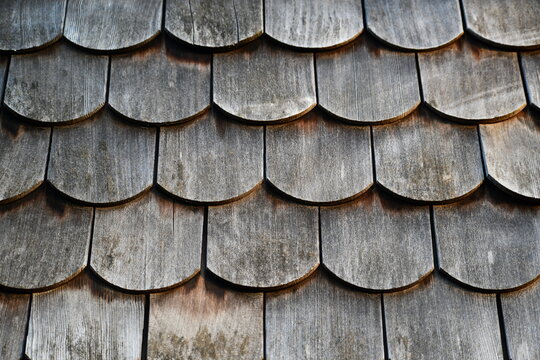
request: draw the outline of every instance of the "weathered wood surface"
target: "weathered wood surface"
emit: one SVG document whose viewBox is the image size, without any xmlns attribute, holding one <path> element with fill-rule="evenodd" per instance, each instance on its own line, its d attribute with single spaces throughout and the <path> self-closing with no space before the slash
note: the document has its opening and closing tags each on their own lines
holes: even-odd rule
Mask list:
<svg viewBox="0 0 540 360">
<path fill-rule="evenodd" d="M 263 293 L 244 293 L 232 291 L 199 276 L 183 286 L 163 294 L 151 294 L 150 299 L 151 303 L 150 310 L 148 344 L 148 360 L 199 359 L 263 359 L 263 330 L 264 326 L 263 311 Z"/>
<path fill-rule="evenodd" d="M 365 7 L 367 27 L 376 37 L 393 46 L 407 50 L 428 50 L 441 47 L 451 42 L 463 34 L 461 15 L 459 4 L 459 0 L 411 0 L 407 1 L 395 0 L 365 0 Z"/>
<path fill-rule="evenodd" d="M 300 119 L 284 125 L 267 126 L 266 135 L 266 176 L 268 181 L 281 191 L 293 198 L 311 203 L 334 203 L 346 201 L 366 191 L 373 183 L 370 131 L 369 127 L 348 126 L 329 119 L 318 112 L 313 111 Z"/>
<path fill-rule="evenodd" d="M 379 360 L 384 358 L 380 295 L 368 294 L 355 291 L 338 284 L 325 273 L 319 270 L 312 277 L 295 288 L 267 294 L 266 303 L 266 354 L 268 359 L 356 359 Z"/>
<path fill-rule="evenodd" d="M 509 357 L 513 360 L 532 360 L 540 358 L 540 343 L 537 338 L 540 331 L 540 283 L 538 280 L 536 283 L 520 291 L 504 294 L 501 295 L 501 300 L 506 334 L 509 351 Z"/>
<path fill-rule="evenodd" d="M 540 200 L 540 117 L 530 111 L 523 111 L 515 117 L 500 123 L 480 126 L 480 132 L 488 178 L 505 191 L 530 199 Z"/>
<path fill-rule="evenodd" d="M 84 272 L 80 276 L 61 287 L 50 292 L 40 293 L 33 295 L 29 329 L 26 347 L 26 355 L 31 359 L 55 359 L 59 360 L 80 359 L 108 359 L 131 360 L 140 359 L 143 339 L 144 309 L 144 295 L 131 295 L 119 292 L 106 287 Z"/>
<path fill-rule="evenodd" d="M 265 0 L 265 31 L 269 36 L 282 43 L 295 47 L 306 49 L 327 49 L 342 45 L 356 38 L 363 30 L 363 18 L 361 2 L 353 0 L 340 0 L 329 2 L 325 0 L 301 0 L 297 1 L 279 0 Z"/>
<path fill-rule="evenodd" d="M 282 122 L 297 118 L 311 110 L 316 104 L 314 67 L 313 54 L 295 52 L 273 44 L 266 40 L 260 40 L 236 51 L 220 54 L 214 54 L 213 63 L 213 81 L 214 103 L 225 112 L 244 120 L 263 123 Z"/>
<path fill-rule="evenodd" d="M 127 124 L 114 116 L 109 110 L 105 109 L 94 117 L 80 124 L 67 127 L 55 128 L 52 139 L 48 179 L 54 187 L 68 196 L 83 202 L 94 204 L 111 204 L 123 202 L 150 188 L 153 180 L 156 129 L 144 128 Z"/>
<path fill-rule="evenodd" d="M 180 40 L 193 45 L 216 49 L 228 49 L 248 42 L 263 34 L 263 0 L 223 0 L 219 1 L 207 0 L 188 1 L 184 0 L 168 0 L 166 5 L 166 18 L 165 27 L 168 32 Z"/>
<path fill-rule="evenodd" d="M 393 290 L 412 285 L 434 270 L 429 210 L 428 206 L 411 206 L 379 191 L 373 190 L 355 201 L 341 206 L 320 208 L 322 260 L 326 268 L 341 279 L 358 287 L 373 290 Z"/>
<path fill-rule="evenodd" d="M 24 196 L 42 184 L 44 180 L 50 136 L 50 129 L 24 125 L 16 120 L 5 111 L 0 111 L 0 204 L 6 202 L 14 200 Z"/>
<path fill-rule="evenodd" d="M 369 38 L 363 36 L 354 43 L 334 51 L 316 54 L 316 65 L 318 93 L 320 106 L 332 114 L 346 121 L 365 123 L 383 123 L 402 118 L 414 110 L 420 103 L 419 87 L 414 54 L 392 51 L 382 47 Z"/>
<path fill-rule="evenodd" d="M 118 207 L 96 209 L 95 221 L 90 265 L 100 277 L 112 284 L 125 289 L 147 291 L 166 288 L 181 283 L 196 274 L 200 270 L 203 226 L 203 211 L 201 207 L 187 206 L 176 203 L 153 191 L 152 191 L 140 198 Z"/>
<path fill-rule="evenodd" d="M 160 137 L 158 172 L 157 180 L 159 185 L 168 192 L 181 198 L 200 203 L 220 203 L 237 199 L 251 190 L 263 181 L 263 168 L 264 164 L 263 153 L 264 141 L 262 127 L 249 126 L 227 119 L 216 111 L 211 111 L 193 122 L 180 126 L 161 128 Z"/>
<path fill-rule="evenodd" d="M 127 50 L 142 45 L 156 37 L 160 33 L 162 17 L 162 0 L 122 0 L 118 1 L 102 0 L 69 0 L 67 8 L 64 35 L 68 40 L 82 47 L 90 49 L 104 51 Z"/>
<path fill-rule="evenodd" d="M 425 102 L 438 113 L 451 119 L 467 122 L 492 122 L 506 119 L 520 112 L 526 105 L 526 99 L 523 87 L 517 54 L 490 50 L 465 39 L 461 39 L 456 43 L 437 51 L 419 54 L 419 63 Z"/>
<path fill-rule="evenodd" d="M 540 48 L 540 7 L 537 0 L 518 0 L 514 1 L 500 0 L 464 0 L 463 3 L 467 30 L 481 39 L 494 45 L 506 48 L 521 49 Z"/>
<path fill-rule="evenodd" d="M 16 113 L 31 120 L 48 123 L 65 123 L 74 122 L 88 117 L 100 109 L 105 103 L 108 57 L 85 53 L 62 41 L 52 46 L 32 54 L 12 56 L 8 77 L 4 101 L 5 105 Z"/>
<path fill-rule="evenodd" d="M 19 359 L 23 358 L 24 350 L 24 346 L 29 307 L 30 295 L 22 294 L 18 294 L 0 293 L 0 354 L 1 359 Z"/>
<path fill-rule="evenodd" d="M 523 53 L 521 58 L 521 62 L 523 71 L 524 79 L 530 102 L 536 109 L 540 110 L 540 52 L 535 52 L 531 53 Z"/>
<path fill-rule="evenodd" d="M 491 290 L 507 290 L 521 286 L 540 276 L 540 207 L 515 204 L 512 200 L 488 186 L 484 186 L 467 199 L 455 204 L 434 207 L 434 219 L 440 267 L 445 272 L 459 281 L 476 288 Z"/>
<path fill-rule="evenodd" d="M 424 360 L 437 359 L 457 360 L 462 359 L 489 360 L 499 360 L 503 359 L 495 295 L 469 292 L 451 283 L 440 275 L 436 273 L 424 282 L 411 290 L 384 295 L 387 335 L 390 359 Z"/>
<path fill-rule="evenodd" d="M 79 273 L 86 266 L 90 237 L 92 214 L 92 209 L 74 206 L 58 198 L 42 188 L 15 203 L 5 205 L 0 208 L 0 243 L 0 284 L 9 288 L 31 290 L 49 288 L 67 280 Z"/>
<path fill-rule="evenodd" d="M 377 182 L 396 195 L 412 200 L 438 203 L 456 200 L 467 195 L 478 187 L 484 179 L 478 136 L 476 127 L 460 125 L 447 122 L 422 107 L 407 118 L 392 124 L 373 127 L 373 133 Z"/>
<path fill-rule="evenodd" d="M 66 0 L 21 0 L 17 1 L 1 1 L 0 4 L 0 38 L 0 51 L 18 51 L 31 50 L 45 46 L 59 39 L 62 35 L 65 10 Z"/>
<path fill-rule="evenodd" d="M 149 48 L 125 55 L 113 56 L 111 60 L 111 75 L 108 101 L 112 108 L 131 119 L 147 123 L 167 124 L 187 120 L 205 111 L 210 105 L 210 88 L 211 84 L 210 55 L 199 53 L 195 53 L 189 50 L 161 40 Z"/>
<path fill-rule="evenodd" d="M 301 280 L 315 270 L 319 263 L 318 218 L 318 211 L 316 207 L 310 207 L 284 201 L 268 193 L 266 189 L 260 188 L 241 200 L 226 205 L 209 207 L 208 213 L 207 268 L 216 275 L 229 282 L 242 286 L 256 288 L 272 288 L 281 287 Z"/>
</svg>

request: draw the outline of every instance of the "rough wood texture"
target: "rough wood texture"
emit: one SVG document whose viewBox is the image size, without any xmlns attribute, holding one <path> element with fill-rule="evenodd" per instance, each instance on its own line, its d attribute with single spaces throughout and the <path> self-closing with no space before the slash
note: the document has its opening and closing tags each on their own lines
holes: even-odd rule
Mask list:
<svg viewBox="0 0 540 360">
<path fill-rule="evenodd" d="M 530 53 L 523 53 L 521 59 L 522 68 L 523 68 L 524 79 L 528 94 L 531 105 L 540 111 L 540 51 L 536 52 Z"/>
<path fill-rule="evenodd" d="M 119 0 L 115 1 L 105 0 L 70 0 L 67 8 L 64 35 L 68 40 L 84 48 L 103 51 L 126 50 L 142 45 L 156 37 L 160 33 L 162 17 L 162 0 Z"/>
<path fill-rule="evenodd" d="M 500 123 L 480 126 L 480 132 L 488 178 L 504 190 L 516 195 L 529 199 L 540 200 L 540 116 L 529 111 L 523 111 L 515 117 Z"/>
<path fill-rule="evenodd" d="M 12 56 L 6 88 L 4 102 L 6 106 L 16 113 L 31 120 L 48 123 L 68 123 L 87 118 L 101 108 L 105 102 L 108 60 L 106 56 L 98 56 L 82 52 L 64 42 L 60 42 L 50 47 L 32 54 Z"/>
<path fill-rule="evenodd" d="M 106 109 L 84 123 L 69 127 L 55 128 L 53 135 L 48 173 L 48 179 L 54 187 L 68 196 L 83 202 L 94 204 L 111 204 L 123 202 L 150 188 L 152 184 L 154 167 L 155 137 L 155 129 L 147 128 L 142 128 L 124 123 L 112 115 L 110 111 Z"/>
<path fill-rule="evenodd" d="M 414 284 L 432 271 L 434 267 L 430 226 L 429 208 L 425 206 L 412 206 L 397 200 L 378 191 L 372 190 L 358 200 L 341 206 L 321 208 L 321 242 L 323 263 L 328 270 L 343 280 L 362 288 L 373 290 L 395 290 Z"/>
<path fill-rule="evenodd" d="M 332 52 L 318 53 L 316 57 L 317 85 L 320 106 L 332 114 L 346 121 L 365 123 L 380 123 L 389 122 L 404 117 L 414 110 L 420 103 L 420 97 L 416 67 L 415 54 L 391 51 L 382 47 L 370 39 L 363 36 L 352 44 Z"/>
<path fill-rule="evenodd" d="M 511 1 L 503 0 L 463 0 L 466 28 L 473 34 L 483 40 L 497 46 L 501 46 L 505 48 L 521 49 L 540 48 L 540 7 L 537 0 L 515 0 Z"/>
<path fill-rule="evenodd" d="M 434 217 L 440 268 L 458 281 L 477 288 L 491 290 L 507 290 L 521 286 L 531 281 L 540 275 L 540 207 L 519 205 L 489 187 L 482 187 L 472 196 L 456 204 L 434 207 Z"/>
<path fill-rule="evenodd" d="M 328 119 L 319 113 L 313 111 L 300 119 L 288 124 L 271 126 L 267 127 L 266 136 L 266 176 L 268 181 L 281 191 L 293 198 L 311 203 L 331 203 L 342 202 L 359 195 L 370 187 L 373 183 L 370 131 L 368 127 L 355 127 L 341 124 Z"/>
<path fill-rule="evenodd" d="M 241 286 L 259 288 L 273 288 L 285 286 L 302 279 L 315 270 L 319 263 L 318 218 L 317 208 L 300 205 L 282 200 L 269 194 L 266 189 L 260 188 L 243 199 L 227 205 L 209 207 L 208 214 L 207 267 L 214 274 L 230 282 Z"/>
<path fill-rule="evenodd" d="M 445 121 L 430 113 L 426 109 L 421 108 L 409 117 L 396 123 L 373 128 L 373 133 L 377 182 L 396 195 L 412 200 L 438 203 L 456 200 L 467 195 L 476 189 L 484 180 L 478 136 L 476 127 L 453 124 Z"/>
<path fill-rule="evenodd" d="M 0 34 L 0 51 L 20 51 L 36 49 L 47 45 L 59 39 L 62 35 L 62 31 L 64 19 L 66 0 L 20 0 L 16 1 L 0 1 Z"/>
<path fill-rule="evenodd" d="M 186 49 L 180 48 L 171 43 L 161 40 L 150 48 L 123 56 L 113 56 L 111 62 L 111 74 L 109 94 L 109 104 L 117 111 L 133 120 L 149 123 L 167 124 L 190 119 L 206 110 L 210 105 L 210 56 L 205 54 L 192 52 Z"/>
<path fill-rule="evenodd" d="M 263 34 L 263 0 L 223 0 L 219 1 L 209 0 L 167 0 L 165 29 L 178 39 L 187 43 L 198 46 L 209 48 L 225 49 L 235 47 L 248 42 Z"/>
<path fill-rule="evenodd" d="M 503 360 L 495 295 L 467 292 L 436 273 L 425 282 L 410 290 L 384 295 L 387 334 L 390 359 L 424 360 L 437 359 L 457 360 L 462 359 L 489 360 Z"/>
<path fill-rule="evenodd" d="M 351 41 L 363 31 L 362 11 L 362 5 L 360 1 L 350 0 L 340 0 L 329 2 L 325 0 L 301 0 L 297 1 L 279 0 L 265 0 L 265 32 L 271 37 L 284 44 L 305 49 L 320 49 L 337 47 Z"/>
<path fill-rule="evenodd" d="M 297 118 L 311 110 L 316 104 L 314 66 L 312 54 L 295 52 L 272 44 L 266 40 L 260 40 L 236 51 L 220 54 L 214 54 L 213 63 L 213 81 L 214 103 L 224 111 L 243 120 L 263 123 L 282 122 Z"/>
<path fill-rule="evenodd" d="M 24 350 L 24 344 L 26 333 L 26 328 L 28 317 L 30 295 L 18 294 L 0 293 L 0 321 L 0 357 L 3 359 L 19 359 L 23 358 Z"/>
<path fill-rule="evenodd" d="M 463 32 L 459 0 L 409 0 L 405 1 L 399 0 L 365 0 L 365 6 L 367 27 L 376 37 L 393 46 L 408 50 L 428 50 L 441 47 L 461 36 Z"/>
<path fill-rule="evenodd" d="M 50 129 L 24 125 L 16 120 L 6 112 L 0 110 L 0 204 L 6 202 L 14 200 L 24 196 L 42 184 L 44 179 L 50 136 Z"/>
<path fill-rule="evenodd" d="M 509 350 L 509 357 L 513 360 L 532 360 L 540 358 L 540 343 L 537 336 L 540 332 L 540 282 L 537 283 L 521 291 L 501 295 L 501 300 L 506 334 Z"/>
<path fill-rule="evenodd" d="M 425 102 L 438 113 L 451 119 L 468 122 L 492 122 L 506 119 L 520 112 L 527 105 L 521 77 L 517 54 L 490 50 L 465 39 L 461 39 L 454 44 L 440 50 L 419 55 L 419 62 Z"/>
<path fill-rule="evenodd" d="M 88 254 L 92 216 L 92 209 L 73 206 L 63 201 L 42 188 L 15 203 L 0 207 L 0 258 L 4 260 L 0 264 L 0 284 L 9 288 L 31 290 L 49 288 L 67 280 L 78 274 L 85 267 Z"/>
<path fill-rule="evenodd" d="M 139 199 L 118 207 L 96 209 L 96 214 L 92 246 L 91 265 L 98 275 L 112 284 L 128 290 L 153 290 L 166 288 L 182 282 L 190 278 L 199 271 L 201 256 L 203 221 L 203 209 L 199 207 L 187 206 L 176 203 L 152 191 Z"/>
<path fill-rule="evenodd" d="M 322 271 L 317 271 L 312 277 L 295 288 L 268 294 L 266 301 L 266 354 L 268 359 L 355 359 L 378 360 L 383 359 L 382 319 L 379 295 L 373 295 L 357 292 L 338 284 Z"/>
<path fill-rule="evenodd" d="M 75 279 L 63 286 L 50 292 L 34 294 L 31 311 L 28 337 L 26 347 L 26 354 L 31 359 L 55 359 L 59 360 L 78 359 L 106 359 L 135 360 L 141 358 L 141 352 L 143 336 L 144 312 L 144 295 L 131 295 L 111 290 L 90 277 L 87 273 L 83 273 Z"/>
<path fill-rule="evenodd" d="M 263 153 L 264 141 L 262 128 L 240 124 L 225 118 L 217 112 L 212 111 L 191 123 L 181 126 L 162 128 L 160 134 L 159 156 L 157 181 L 160 186 L 168 192 L 181 198 L 200 203 L 221 203 L 237 199 L 251 190 L 263 181 Z"/>
<path fill-rule="evenodd" d="M 209 360 L 214 359 L 263 359 L 263 293 L 241 293 L 226 289 L 199 276 L 180 288 L 165 293 L 151 295 L 148 347 L 148 360 L 199 359 Z"/>
</svg>

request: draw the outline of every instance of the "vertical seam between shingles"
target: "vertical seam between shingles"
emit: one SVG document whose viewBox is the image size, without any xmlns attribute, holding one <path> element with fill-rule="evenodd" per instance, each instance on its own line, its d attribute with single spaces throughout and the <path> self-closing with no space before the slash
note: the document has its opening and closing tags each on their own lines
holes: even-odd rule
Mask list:
<svg viewBox="0 0 540 360">
<path fill-rule="evenodd" d="M 488 172 L 486 159 L 485 158 L 485 152 L 481 135 L 480 126 L 480 124 L 477 124 L 476 127 L 478 141 L 479 145 L 481 162 L 482 164 L 482 168 L 484 179 L 484 181 L 487 177 Z"/>
<path fill-rule="evenodd" d="M 166 0 L 162 0 L 162 10 L 161 27 L 160 29 L 163 33 L 165 29 L 166 9 Z M 162 36 L 164 36 L 163 34 Z"/>
<path fill-rule="evenodd" d="M 314 53 L 313 51 L 313 74 L 314 80 L 316 101 L 316 105 L 320 104 L 319 103 L 319 85 L 317 72 L 317 68 L 316 64 L 317 64 L 315 51 Z"/>
<path fill-rule="evenodd" d="M 7 57 L 6 68 L 4 76 L 2 80 L 2 92 L 0 95 L 0 103 L 3 104 L 6 90 L 7 84 L 8 74 L 10 69 L 12 56 L 11 55 Z"/>
<path fill-rule="evenodd" d="M 30 326 L 32 305 L 34 294 L 30 294 L 28 303 L 27 308 L 26 324 L 24 337 L 23 342 L 22 354 L 21 355 L 23 359 L 28 359 L 30 358 L 26 355 L 27 353 L 27 345 Z"/>
<path fill-rule="evenodd" d="M 387 331 L 386 318 L 384 299 L 384 294 L 380 293 L 380 304 L 382 328 L 382 335 L 383 345 L 384 359 L 389 360 L 390 360 Z"/>
<path fill-rule="evenodd" d="M 425 103 L 424 93 L 423 88 L 422 79 L 419 62 L 419 55 L 416 51 L 415 56 L 415 61 L 417 76 L 417 78 L 419 90 L 421 102 L 421 104 Z"/>
<path fill-rule="evenodd" d="M 373 184 L 375 184 L 377 180 L 376 169 L 375 152 L 374 137 L 374 133 L 373 126 L 369 124 L 370 134 L 370 148 L 371 152 L 372 168 Z"/>
<path fill-rule="evenodd" d="M 188 0 L 188 4 L 189 8 L 191 21 L 192 27 L 192 44 L 195 44 L 195 27 L 193 13 L 191 4 L 191 0 Z"/>
<path fill-rule="evenodd" d="M 93 242 L 95 225 L 96 211 L 96 207 L 92 207 L 92 216 L 90 232 L 89 240 L 87 258 L 87 262 L 85 266 L 90 267 L 91 262 L 91 258 Z"/>
<path fill-rule="evenodd" d="M 439 262 L 439 258 L 438 245 L 435 224 L 434 210 L 433 205 L 429 205 L 430 224 L 430 228 L 432 243 L 432 248 L 433 262 L 435 270 L 438 270 L 440 265 Z"/>
<path fill-rule="evenodd" d="M 201 259 L 200 272 L 201 276 L 205 276 L 206 274 L 207 260 L 207 248 L 208 228 L 208 224 L 209 206 L 204 206 L 203 224 L 201 244 Z"/>
<path fill-rule="evenodd" d="M 529 89 L 527 81 L 527 77 L 525 76 L 525 72 L 523 67 L 523 63 L 522 56 L 521 52 L 517 52 L 518 65 L 522 82 L 522 86 L 525 96 L 527 104 L 530 105 L 532 101 L 530 96 Z"/>
<path fill-rule="evenodd" d="M 497 311 L 501 341 L 502 350 L 503 354 L 503 358 L 506 360 L 511 360 L 510 355 L 510 351 L 508 342 L 507 337 L 504 316 L 500 294 L 496 294 L 496 301 Z"/>
<path fill-rule="evenodd" d="M 467 28 L 467 24 L 465 14 L 465 6 L 464 8 L 463 0 L 458 0 L 459 4 L 460 13 L 462 22 L 463 30 L 465 32 Z"/>
<path fill-rule="evenodd" d="M 321 213 L 321 206 L 318 206 L 318 236 L 319 256 L 319 265 L 322 265 L 323 263 L 323 253 L 322 248 L 323 250 L 322 243 L 322 232 Z"/>
<path fill-rule="evenodd" d="M 153 179 L 153 186 L 156 186 L 157 182 L 158 173 L 159 155 L 160 134 L 161 127 L 157 126 L 155 130 L 155 146 L 154 150 L 155 152 L 154 156 Z"/>
<path fill-rule="evenodd" d="M 263 182 L 266 182 L 267 176 L 267 130 L 267 126 L 265 125 L 263 125 Z"/>
<path fill-rule="evenodd" d="M 267 296 L 266 292 L 263 292 L 263 310 L 262 308 L 263 314 L 263 359 L 267 359 L 267 321 L 266 306 Z"/>
<path fill-rule="evenodd" d="M 62 22 L 62 27 L 61 31 L 63 37 L 64 35 L 64 33 L 67 16 L 69 3 L 70 0 L 66 0 L 64 4 L 65 4 L 64 12 L 64 16 Z"/>
<path fill-rule="evenodd" d="M 237 37 L 237 42 L 241 42 L 240 41 L 239 25 L 237 11 L 236 9 L 235 2 L 236 1 L 232 0 L 233 10 L 235 18 L 236 31 Z"/>
<path fill-rule="evenodd" d="M 149 294 L 145 294 L 144 314 L 143 325 L 142 341 L 141 346 L 141 358 L 142 360 L 146 360 L 148 357 L 148 345 L 149 327 L 150 305 L 150 296 Z"/>
</svg>

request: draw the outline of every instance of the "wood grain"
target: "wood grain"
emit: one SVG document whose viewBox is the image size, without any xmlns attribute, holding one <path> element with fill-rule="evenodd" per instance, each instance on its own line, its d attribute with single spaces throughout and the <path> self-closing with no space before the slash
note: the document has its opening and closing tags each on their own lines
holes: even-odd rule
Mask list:
<svg viewBox="0 0 540 360">
<path fill-rule="evenodd" d="M 321 242 L 323 263 L 328 270 L 343 280 L 361 288 L 382 291 L 400 289 L 411 285 L 422 279 L 434 269 L 429 212 L 428 206 L 413 206 L 373 189 L 357 200 L 337 207 L 322 207 L 320 215 L 321 225 Z"/>
<path fill-rule="evenodd" d="M 345 125 L 331 120 L 319 113 L 313 111 L 293 123 L 282 125 L 268 126 L 266 133 L 266 176 L 268 181 L 281 191 L 295 199 L 311 203 L 333 203 L 346 201 L 366 191 L 373 183 L 371 152 L 371 143 L 369 127 L 357 127 Z"/>
<path fill-rule="evenodd" d="M 365 0 L 365 7 L 367 27 L 375 36 L 384 42 L 404 50 L 430 50 L 441 47 L 451 42 L 463 34 L 460 8 L 458 0 L 441 0 L 437 1 L 427 0 Z"/>
<path fill-rule="evenodd" d="M 141 352 L 143 336 L 144 312 L 144 295 L 131 295 L 111 290 L 90 277 L 87 273 L 83 273 L 67 284 L 50 292 L 40 293 L 33 295 L 28 336 L 26 347 L 26 355 L 32 359 L 55 359 L 59 360 L 78 359 L 104 359 L 135 360 L 141 358 Z"/>
<path fill-rule="evenodd" d="M 26 195 L 43 183 L 45 175 L 46 164 L 51 129 L 25 125 L 15 119 L 5 111 L 0 111 L 0 204 L 15 200 Z"/>
<path fill-rule="evenodd" d="M 425 102 L 438 113 L 451 119 L 464 122 L 491 122 L 503 120 L 513 116 L 522 110 L 526 105 L 526 100 L 520 73 L 519 63 L 516 54 L 490 50 L 468 40 L 464 38 L 453 44 L 440 50 L 419 55 L 419 63 Z"/>
<path fill-rule="evenodd" d="M 145 123 L 160 124 L 168 124 L 187 120 L 205 111 L 210 105 L 210 56 L 202 53 L 195 53 L 175 45 L 162 39 L 151 47 L 126 55 L 113 56 L 111 60 L 111 74 L 109 94 L 109 103 L 112 108 L 131 119 Z"/>
<path fill-rule="evenodd" d="M 21 0 L 17 1 L 0 1 L 0 12 L 2 15 L 0 18 L 0 51 L 19 51 L 32 50 L 49 45 L 59 39 L 62 35 L 65 10 L 66 0 Z"/>
<path fill-rule="evenodd" d="M 316 59 L 317 84 L 319 104 L 325 110 L 343 120 L 358 123 L 383 123 L 402 118 L 414 110 L 420 103 L 420 97 L 415 58 L 414 54 L 399 52 L 388 50 L 366 36 L 363 36 L 352 44 L 331 52 L 317 53 Z"/>
<path fill-rule="evenodd" d="M 0 357 L 3 359 L 23 359 L 25 335 L 27 325 L 30 295 L 20 294 L 0 293 L 0 319 L 3 319 L 0 323 L 0 337 L 1 341 L 0 348 Z"/>
<path fill-rule="evenodd" d="M 442 270 L 459 281 L 473 287 L 486 290 L 507 290 L 521 286 L 540 276 L 540 207 L 519 205 L 490 187 L 483 187 L 470 197 L 458 203 L 434 207 L 434 218 L 440 266 Z"/>
<path fill-rule="evenodd" d="M 54 45 L 38 52 L 26 55 L 17 55 L 12 57 L 7 82 L 4 103 L 9 109 L 22 116 L 35 121 L 47 123 L 70 123 L 89 117 L 103 106 L 105 102 L 108 60 L 106 56 L 100 56 L 84 53 L 62 41 Z"/>
<path fill-rule="evenodd" d="M 518 196 L 533 200 L 540 200 L 540 117 L 530 111 L 523 111 L 514 118 L 500 123 L 480 126 L 480 132 L 488 178 L 498 186 L 504 190 Z"/>
<path fill-rule="evenodd" d="M 266 189 L 260 188 L 245 198 L 230 204 L 209 207 L 208 212 L 207 269 L 216 275 L 227 281 L 241 286 L 255 288 L 271 288 L 282 287 L 301 280 L 315 270 L 319 263 L 318 224 L 318 212 L 316 207 L 310 207 L 284 201 L 268 193 Z"/>
<path fill-rule="evenodd" d="M 266 349 L 267 359 L 355 359 L 378 360 L 383 359 L 382 319 L 379 295 L 374 295 L 357 292 L 338 284 L 322 271 L 317 271 L 312 277 L 295 288 L 267 294 L 266 303 Z"/>
<path fill-rule="evenodd" d="M 499 360 L 503 359 L 495 295 L 469 292 L 451 283 L 437 273 L 422 284 L 412 289 L 406 291 L 383 295 L 384 299 L 389 353 L 389 359 L 425 360 L 434 359 L 441 359 L 456 360 L 460 359 Z"/>
<path fill-rule="evenodd" d="M 206 114 L 187 125 L 162 128 L 160 134 L 159 159 L 157 180 L 159 185 L 168 192 L 181 198 L 200 203 L 221 203 L 237 199 L 251 190 L 263 181 L 263 169 L 264 163 L 263 154 L 264 140 L 262 127 L 248 126 L 227 119 L 216 110 Z"/>
<path fill-rule="evenodd" d="M 396 123 L 374 127 L 373 134 L 377 182 L 391 192 L 404 198 L 417 201 L 438 203 L 453 201 L 465 196 L 475 190 L 484 180 L 477 130 L 474 126 L 459 125 L 447 122 L 430 113 L 425 108 L 421 108 L 407 118 Z"/>
<path fill-rule="evenodd" d="M 199 271 L 201 255 L 203 223 L 203 208 L 187 206 L 173 202 L 152 190 L 140 199 L 132 201 L 125 205 L 111 208 L 100 208 L 96 210 L 91 260 L 90 265 L 100 277 L 112 284 L 128 290 L 143 291 L 162 289 L 181 283 L 195 275 Z"/>
<path fill-rule="evenodd" d="M 520 291 L 504 294 L 501 295 L 501 300 L 506 334 L 508 343 L 509 355 L 512 360 L 533 360 L 540 357 L 540 344 L 538 340 L 538 335 L 540 332 L 540 282 L 538 282 Z"/>
<path fill-rule="evenodd" d="M 327 49 L 342 45 L 356 38 L 363 30 L 363 18 L 361 2 L 353 0 L 340 0 L 329 2 L 325 0 L 302 0 L 298 1 L 276 0 L 265 0 L 265 31 L 269 36 L 282 43 L 287 45 L 304 49 Z"/>
<path fill-rule="evenodd" d="M 213 80 L 214 102 L 219 108 L 235 117 L 248 121 L 264 123 L 281 122 L 297 118 L 311 110 L 316 104 L 314 66 L 312 54 L 295 52 L 272 44 L 267 40 L 260 40 L 235 51 L 221 54 L 214 54 L 213 63 Z"/>
<path fill-rule="evenodd" d="M 466 26 L 467 30 L 479 38 L 491 44 L 505 48 L 520 49 L 528 49 L 540 47 L 540 9 L 537 0 L 517 0 L 513 1 L 497 0 L 464 0 L 463 2 Z"/>
<path fill-rule="evenodd" d="M 176 38 L 189 44 L 219 50 L 232 48 L 248 42 L 263 34 L 263 0 L 224 0 L 220 1 L 206 0 L 168 0 L 166 5 L 166 16 L 165 29 Z"/>
<path fill-rule="evenodd" d="M 68 40 L 84 48 L 101 51 L 110 51 L 127 50 L 142 45 L 156 37 L 160 33 L 162 13 L 162 0 L 122 0 L 118 1 L 102 0 L 87 1 L 83 0 L 70 0 L 67 8 L 64 35 Z"/>
<path fill-rule="evenodd" d="M 151 295 L 148 347 L 148 360 L 199 359 L 263 359 L 263 293 L 244 293 L 232 291 L 203 278 L 198 276 L 187 284 L 179 288 L 166 293 Z"/>
<path fill-rule="evenodd" d="M 526 89 L 528 93 L 529 100 L 531 105 L 540 111 L 540 51 L 537 52 L 527 53 L 522 53 L 521 61 Z"/>
<path fill-rule="evenodd" d="M 116 118 L 109 110 L 105 109 L 91 119 L 75 126 L 56 128 L 53 132 L 48 178 L 51 184 L 57 189 L 70 197 L 86 203 L 104 205 L 124 202 L 150 188 L 153 180 L 155 143 L 156 130 L 151 128 L 145 128 L 129 125 Z"/>
<path fill-rule="evenodd" d="M 0 210 L 0 256 L 3 260 L 0 264 L 0 284 L 10 288 L 24 290 L 32 290 L 49 288 L 68 280 L 79 273 L 86 265 L 89 247 L 92 213 L 92 208 L 77 207 L 65 202 L 42 188 L 15 203 L 2 206 Z"/>
</svg>

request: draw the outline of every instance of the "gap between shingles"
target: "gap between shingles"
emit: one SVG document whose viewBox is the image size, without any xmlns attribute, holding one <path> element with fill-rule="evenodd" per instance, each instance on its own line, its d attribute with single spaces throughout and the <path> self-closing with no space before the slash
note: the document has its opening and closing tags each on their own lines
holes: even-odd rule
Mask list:
<svg viewBox="0 0 540 360">
<path fill-rule="evenodd" d="M 34 294 L 30 294 L 28 303 L 27 310 L 26 324 L 24 337 L 23 342 L 22 355 L 21 353 L 22 359 L 29 359 L 29 358 L 26 354 L 27 343 L 28 339 L 30 322 L 31 316 L 31 311 L 33 299 Z"/>
<path fill-rule="evenodd" d="M 232 0 L 233 10 L 235 18 L 236 31 L 237 37 L 237 43 L 241 42 L 240 41 L 239 24 L 238 20 L 238 16 L 234 0 Z"/>
<path fill-rule="evenodd" d="M 384 298 L 384 294 L 380 294 L 381 314 L 382 327 L 383 343 L 384 359 L 386 360 L 390 360 L 387 332 L 386 318 L 385 309 Z"/>
<path fill-rule="evenodd" d="M 145 294 L 144 314 L 143 331 L 142 335 L 141 354 L 141 359 L 143 360 L 147 360 L 148 356 L 148 343 L 149 327 L 150 305 L 150 296 L 149 294 Z"/>
<path fill-rule="evenodd" d="M 504 316 L 500 294 L 496 294 L 497 313 L 498 315 L 500 335 L 501 337 L 501 343 L 503 354 L 503 358 L 506 360 L 511 360 L 507 338 Z"/>
</svg>

